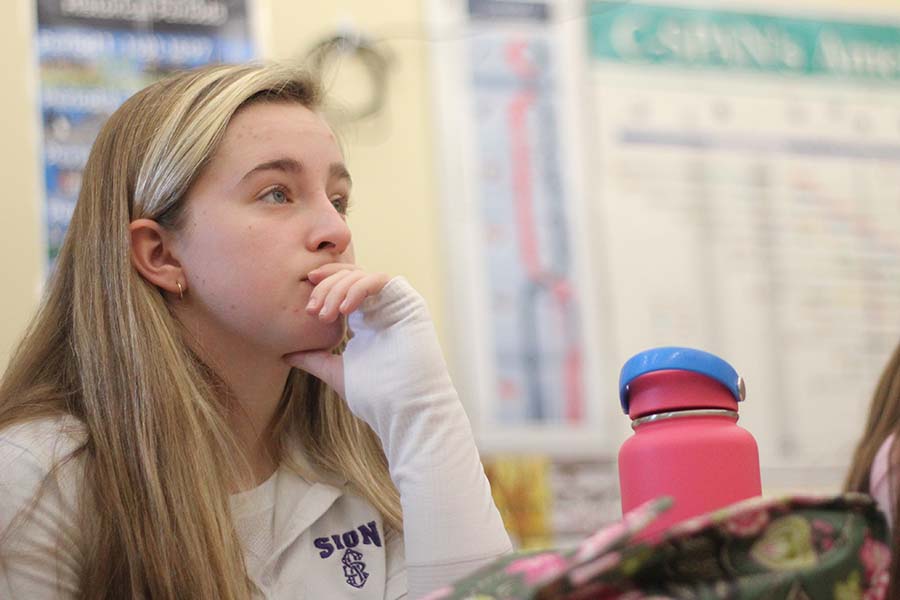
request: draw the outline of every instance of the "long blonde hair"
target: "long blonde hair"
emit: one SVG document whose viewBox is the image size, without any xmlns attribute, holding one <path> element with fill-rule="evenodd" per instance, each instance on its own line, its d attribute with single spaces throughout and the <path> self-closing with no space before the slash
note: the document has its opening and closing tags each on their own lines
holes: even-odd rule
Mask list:
<svg viewBox="0 0 900 600">
<path fill-rule="evenodd" d="M 80 598 L 247 599 L 251 591 L 229 509 L 228 487 L 240 475 L 230 463 L 239 453 L 227 420 L 228 394 L 221 380 L 190 350 L 162 292 L 142 278 L 131 264 L 128 224 L 136 218 L 151 218 L 168 228 L 179 228 L 186 194 L 218 146 L 231 117 L 250 102 L 296 102 L 314 110 L 321 108 L 320 91 L 314 80 L 296 68 L 280 65 L 212 66 L 178 74 L 147 87 L 126 101 L 106 122 L 94 144 L 83 175 L 81 192 L 56 266 L 39 309 L 0 382 L 0 429 L 37 418 L 70 414 L 84 424 L 87 440 L 74 454 L 85 461 L 80 510 L 85 562 L 80 573 Z M 371 429 L 351 414 L 345 403 L 316 379 L 295 369 L 290 373 L 272 430 L 281 459 L 291 439 L 300 440 L 313 466 L 344 479 L 382 513 L 388 526 L 401 529 L 400 497 L 391 482 L 381 445 Z"/>
<path fill-rule="evenodd" d="M 890 498 L 896 498 L 894 506 L 890 507 L 893 524 L 892 539 L 893 550 L 892 555 L 889 598 L 900 598 L 900 561 L 897 556 L 900 551 L 900 493 L 897 487 L 898 475 L 900 471 L 900 427 L 900 345 L 897 345 L 881 375 L 871 402 L 864 431 L 855 450 L 845 483 L 844 490 L 870 493 L 870 472 L 877 453 L 886 440 L 894 433 L 889 452 L 888 484 L 891 489 Z"/>
</svg>

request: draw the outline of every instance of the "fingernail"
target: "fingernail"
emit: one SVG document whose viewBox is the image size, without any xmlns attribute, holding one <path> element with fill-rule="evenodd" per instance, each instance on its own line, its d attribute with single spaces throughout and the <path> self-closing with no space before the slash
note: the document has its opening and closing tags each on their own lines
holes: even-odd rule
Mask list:
<svg viewBox="0 0 900 600">
<path fill-rule="evenodd" d="M 319 317 L 323 317 L 327 314 L 328 310 L 327 307 L 323 307 L 319 314 Z"/>
<path fill-rule="evenodd" d="M 341 304 L 339 308 L 339 310 L 343 311 L 347 309 L 349 305 L 349 301 L 348 300 L 344 300 Z"/>
<path fill-rule="evenodd" d="M 310 298 L 306 308 L 307 310 L 311 310 L 315 308 L 317 302 L 315 298 Z"/>
</svg>

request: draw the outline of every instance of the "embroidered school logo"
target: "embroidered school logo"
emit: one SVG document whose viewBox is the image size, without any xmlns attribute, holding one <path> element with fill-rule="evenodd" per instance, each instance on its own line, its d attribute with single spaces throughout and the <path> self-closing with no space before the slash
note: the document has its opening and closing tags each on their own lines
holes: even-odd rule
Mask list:
<svg viewBox="0 0 900 600">
<path fill-rule="evenodd" d="M 344 550 L 341 561 L 345 581 L 350 585 L 356 588 L 362 588 L 369 577 L 361 546 L 369 546 L 382 547 L 382 542 L 375 520 L 345 532 L 315 539 L 314 546 L 320 550 L 319 555 L 321 559 L 328 559 L 338 550 Z"/>
<path fill-rule="evenodd" d="M 365 569 L 366 565 L 362 561 L 363 555 L 355 550 L 348 548 L 344 554 L 342 560 L 344 576 L 348 584 L 356 588 L 362 588 L 369 576 Z"/>
</svg>

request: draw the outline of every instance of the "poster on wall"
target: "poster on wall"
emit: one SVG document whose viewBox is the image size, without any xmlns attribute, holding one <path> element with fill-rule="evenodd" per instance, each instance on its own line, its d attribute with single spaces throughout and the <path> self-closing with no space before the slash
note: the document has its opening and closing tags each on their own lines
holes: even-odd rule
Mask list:
<svg viewBox="0 0 900 600">
<path fill-rule="evenodd" d="M 518 453 L 510 455 L 493 455 L 484 460 L 485 473 L 490 482 L 492 495 L 515 548 L 522 550 L 532 550 L 573 546 L 591 534 L 621 518 L 621 505 L 615 469 L 613 462 L 584 457 L 580 458 L 553 457 L 543 454 Z"/>
<path fill-rule="evenodd" d="M 37 46 L 42 132 L 42 154 L 45 196 L 46 260 L 51 269 L 58 253 L 80 189 L 81 174 L 94 139 L 104 121 L 122 102 L 136 91 L 171 72 L 212 63 L 229 63 L 245 61 L 257 55 L 252 33 L 252 0 L 186 0 L 179 2 L 160 0 L 37 0 Z"/>
<path fill-rule="evenodd" d="M 574 290 L 565 186 L 561 171 L 564 158 L 558 151 L 558 126 L 553 40 L 541 26 L 546 14 L 538 11 L 533 27 L 522 27 L 513 34 L 493 31 L 471 38 L 469 49 L 474 110 L 478 118 L 476 159 L 479 164 L 477 183 L 487 269 L 487 289 L 493 321 L 494 358 L 497 371 L 495 418 L 500 423 L 582 423 L 584 416 L 580 306 Z M 489 13 L 483 3 L 470 2 L 477 15 Z M 501 17 L 491 16 L 493 24 Z"/>
<path fill-rule="evenodd" d="M 458 134 L 468 197 L 462 205 L 452 200 L 459 195 L 449 191 L 445 215 L 454 263 L 471 286 L 454 294 L 455 330 L 460 339 L 468 340 L 462 359 L 478 372 L 461 372 L 457 378 L 466 399 L 478 399 L 469 406 L 483 451 L 516 450 L 527 439 L 533 450 L 555 446 L 561 436 L 572 442 L 574 430 L 594 450 L 602 439 L 595 429 L 597 413 L 588 402 L 593 371 L 584 315 L 588 284 L 579 271 L 580 244 L 572 181 L 567 172 L 575 146 L 571 143 L 564 90 L 563 50 L 555 32 L 552 1 L 469 0 L 456 6 L 457 13 L 445 19 L 465 23 L 467 33 L 435 48 L 455 62 L 456 79 L 446 82 L 446 93 L 461 100 L 462 106 L 439 111 L 442 118 L 463 120 L 441 126 Z M 452 176 L 446 191 L 461 180 Z"/>
<path fill-rule="evenodd" d="M 597 168 L 590 182 L 600 217 L 595 223 L 608 263 L 608 286 L 626 299 L 611 319 L 619 360 L 648 346 L 670 344 L 699 346 L 726 357 L 743 374 L 749 392 L 740 419 L 759 441 L 765 483 L 786 487 L 808 479 L 836 490 L 862 429 L 869 399 L 881 371 L 900 338 L 900 16 L 792 14 L 775 8 L 600 2 L 592 2 L 589 23 L 590 89 Z"/>
<path fill-rule="evenodd" d="M 653 2 L 460 0 L 454 13 L 443 0 L 431 4 L 435 23 L 462 27 L 462 36 L 433 46 L 439 87 L 436 97 L 452 274 L 473 288 L 454 291 L 455 325 L 463 341 L 457 359 L 464 396 L 472 398 L 482 450 L 567 453 L 583 438 L 597 441 L 592 456 L 608 459 L 629 433 L 625 417 L 616 411 L 616 378 L 622 363 L 639 351 L 665 345 L 693 346 L 723 356 L 742 374 L 748 390 L 740 421 L 759 441 L 764 485 L 771 489 L 837 490 L 862 427 L 871 393 L 900 333 L 900 10 L 860 2 L 839 9 L 810 1 L 801 8 L 770 1 L 658 0 Z"/>
</svg>

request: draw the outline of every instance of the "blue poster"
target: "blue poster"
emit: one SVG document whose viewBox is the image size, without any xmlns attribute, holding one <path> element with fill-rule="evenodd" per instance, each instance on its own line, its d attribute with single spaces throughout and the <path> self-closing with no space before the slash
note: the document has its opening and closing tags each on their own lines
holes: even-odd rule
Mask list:
<svg viewBox="0 0 900 600">
<path fill-rule="evenodd" d="M 80 188 L 82 171 L 94 139 L 105 119 L 127 98 L 140 89 L 171 72 L 212 63 L 231 63 L 247 61 L 257 55 L 251 30 L 248 0 L 184 0 L 180 2 L 157 0 L 39 0 L 37 4 L 37 47 L 39 68 L 43 171 L 44 175 L 47 258 L 51 267 L 60 249 Z"/>
</svg>

